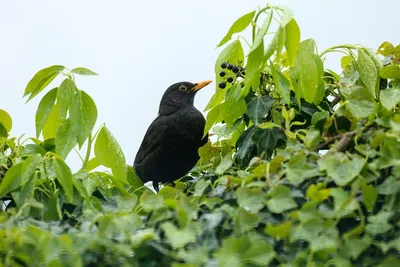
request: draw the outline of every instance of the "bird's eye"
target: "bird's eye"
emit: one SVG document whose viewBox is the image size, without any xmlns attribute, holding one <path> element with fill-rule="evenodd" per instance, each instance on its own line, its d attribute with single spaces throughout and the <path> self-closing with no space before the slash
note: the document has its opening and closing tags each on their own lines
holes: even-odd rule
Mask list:
<svg viewBox="0 0 400 267">
<path fill-rule="evenodd" d="M 183 85 L 180 85 L 179 88 L 179 90 L 184 92 L 187 91 L 187 86 Z"/>
</svg>

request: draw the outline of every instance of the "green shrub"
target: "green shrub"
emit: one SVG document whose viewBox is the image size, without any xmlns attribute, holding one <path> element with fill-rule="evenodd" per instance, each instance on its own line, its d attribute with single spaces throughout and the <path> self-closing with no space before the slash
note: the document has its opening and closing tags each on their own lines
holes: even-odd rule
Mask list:
<svg viewBox="0 0 400 267">
<path fill-rule="evenodd" d="M 97 108 L 90 96 L 76 87 L 74 75 L 97 75 L 86 68 L 69 69 L 58 65 L 41 70 L 29 81 L 24 94 L 30 100 L 46 89 L 35 116 L 36 137 L 27 139 L 10 137 L 12 118 L 0 109 L 0 197 L 3 210 L 0 214 L 0 264 L 4 266 L 253 266 L 399 266 L 400 236 L 399 194 L 400 190 L 400 49 L 385 41 L 376 52 L 360 45 L 338 45 L 319 53 L 313 39 L 301 40 L 299 28 L 290 9 L 270 6 L 243 15 L 234 23 L 218 46 L 224 46 L 215 64 L 216 91 L 206 108 L 208 112 L 206 130 L 214 134 L 213 141 L 198 150 L 201 158 L 197 166 L 174 186 L 164 186 L 157 195 L 144 186 L 131 167 L 127 165 L 121 148 L 105 125 L 95 132 Z M 77 145 L 80 149 L 86 142 L 88 151 L 82 158 L 82 169 L 73 174 L 64 160 Z M 325 54 L 334 52 L 342 53 L 340 74 L 324 68 Z M 64 81 L 56 88 L 47 91 L 47 86 L 56 76 L 65 76 Z M 232 37 L 246 29 L 250 30 L 251 40 Z M 94 170 L 101 165 L 109 169 L 105 173 Z M 266 34 L 272 34 L 272 39 L 267 42 Z"/>
</svg>

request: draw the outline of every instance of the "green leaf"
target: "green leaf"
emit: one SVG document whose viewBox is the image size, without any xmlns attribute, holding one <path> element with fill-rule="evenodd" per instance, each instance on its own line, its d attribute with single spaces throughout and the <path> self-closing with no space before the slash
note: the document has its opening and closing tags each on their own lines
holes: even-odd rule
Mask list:
<svg viewBox="0 0 400 267">
<path fill-rule="evenodd" d="M 219 175 L 221 175 L 232 166 L 233 163 L 232 156 L 228 151 L 228 153 L 224 153 L 226 154 L 222 157 L 220 164 L 215 168 L 215 173 Z"/>
<path fill-rule="evenodd" d="M 238 208 L 238 209 L 235 216 L 235 226 L 236 232 L 243 233 L 251 230 L 255 228 L 260 223 L 261 219 L 257 213 L 252 213 L 242 208 Z"/>
<path fill-rule="evenodd" d="M 39 164 L 42 160 L 42 155 L 38 154 L 37 154 L 30 156 L 24 161 L 21 169 L 21 173 L 22 183 L 26 183 L 34 175 Z"/>
<path fill-rule="evenodd" d="M 241 95 L 241 88 L 240 84 L 235 84 L 230 90 L 226 99 L 222 106 L 220 111 L 221 113 L 221 118 L 224 120 L 228 127 L 232 125 L 245 111 L 246 113 L 246 103 L 244 99 Z"/>
<path fill-rule="evenodd" d="M 204 110 L 206 111 L 214 107 L 219 104 L 225 99 L 226 89 L 219 89 L 218 84 L 223 81 L 224 81 L 224 77 L 220 77 L 219 72 L 222 70 L 221 65 L 224 62 L 228 62 L 232 64 L 237 64 L 244 61 L 244 54 L 242 46 L 239 40 L 235 40 L 225 47 L 218 57 L 215 64 L 215 73 L 216 77 L 215 81 L 216 87 L 216 92 Z"/>
<path fill-rule="evenodd" d="M 392 43 L 387 42 L 383 42 L 378 49 L 378 53 L 384 56 L 388 56 L 394 54 L 395 50 L 395 48 Z"/>
<path fill-rule="evenodd" d="M 307 162 L 306 156 L 303 154 L 295 154 L 297 155 L 293 155 L 287 164 L 286 171 L 287 179 L 292 183 L 296 185 L 301 183 L 305 181 L 307 178 L 311 178 L 319 175 L 318 169 L 316 167 L 309 164 Z"/>
<path fill-rule="evenodd" d="M 246 67 L 246 78 L 245 87 L 243 90 L 242 94 L 243 96 L 247 96 L 247 95 L 250 90 L 251 87 L 253 91 L 257 91 L 259 87 L 260 81 L 260 69 L 262 66 L 263 61 L 264 45 L 263 40 L 256 49 L 251 52 L 248 56 L 248 59 Z"/>
<path fill-rule="evenodd" d="M 264 60 L 265 62 L 270 59 L 270 58 L 274 53 L 277 50 L 279 42 L 283 37 L 281 36 L 285 34 L 285 29 L 281 27 L 279 27 L 276 32 L 272 40 L 264 52 Z"/>
<path fill-rule="evenodd" d="M 66 119 L 68 120 L 63 121 L 59 127 L 57 131 L 56 140 L 55 138 L 56 151 L 61 157 L 65 159 L 72 149 L 78 144 L 77 135 L 77 129 L 71 123 L 71 119 Z"/>
<path fill-rule="evenodd" d="M 283 11 L 283 14 L 281 19 L 280 22 L 281 27 L 286 27 L 288 23 L 290 23 L 293 19 L 293 12 L 290 8 L 286 7 L 285 7 Z"/>
<path fill-rule="evenodd" d="M 5 111 L 1 109 L 0 110 L 0 124 L 2 124 L 8 132 L 10 132 L 12 128 L 12 119 L 9 114 Z"/>
<path fill-rule="evenodd" d="M 311 124 L 315 125 L 316 124 L 320 121 L 323 120 L 327 119 L 329 116 L 329 112 L 327 111 L 319 111 L 321 112 L 316 112 L 312 115 Z"/>
<path fill-rule="evenodd" d="M 278 225 L 268 224 L 267 225 L 264 230 L 265 234 L 269 235 L 273 237 L 278 240 L 284 239 L 288 237 L 291 229 L 292 229 L 292 222 L 288 221 L 286 222 L 284 222 Z"/>
<path fill-rule="evenodd" d="M 318 161 L 319 170 L 322 171 L 326 170 L 328 175 L 332 178 L 335 183 L 340 186 L 344 186 L 351 182 L 356 176 L 360 174 L 361 171 L 366 163 L 366 159 L 359 157 L 355 157 L 351 160 L 341 154 L 328 154 Z"/>
<path fill-rule="evenodd" d="M 127 183 L 126 172 L 126 168 L 125 157 L 122 150 L 120 146 L 109 130 L 104 126 L 100 131 L 97 137 L 96 142 L 94 148 L 95 155 L 99 162 L 106 167 L 111 168 L 114 175 L 121 181 Z"/>
<path fill-rule="evenodd" d="M 75 68 L 71 70 L 71 72 L 79 75 L 98 75 L 98 74 L 89 69 L 82 67 L 77 67 L 79 68 Z"/>
<path fill-rule="evenodd" d="M 400 79 L 400 66 L 398 65 L 388 65 L 390 66 L 385 66 L 380 69 L 379 74 L 381 78 L 388 79 Z"/>
<path fill-rule="evenodd" d="M 271 192 L 269 200 L 267 202 L 267 206 L 270 211 L 274 213 L 281 213 L 283 212 L 297 207 L 297 206 L 296 202 L 292 199 L 291 192 L 289 188 L 283 185 L 279 185 Z"/>
<path fill-rule="evenodd" d="M 349 100 L 344 103 L 349 112 L 357 119 L 366 118 L 373 114 L 375 110 L 375 103 L 368 100 L 364 100 L 360 99 L 362 100 Z"/>
<path fill-rule="evenodd" d="M 202 179 L 199 179 L 195 184 L 195 188 L 193 194 L 194 197 L 199 197 L 203 196 L 204 192 L 210 185 L 210 183 L 209 182 Z"/>
<path fill-rule="evenodd" d="M 291 19 L 287 24 L 285 27 L 286 29 L 286 33 L 285 46 L 290 66 L 293 66 L 294 62 L 300 42 L 300 30 L 298 25 L 295 19 Z"/>
<path fill-rule="evenodd" d="M 116 196 L 116 201 L 118 208 L 118 212 L 131 212 L 138 202 L 138 196 L 136 195 L 131 195 L 129 196 Z"/>
<path fill-rule="evenodd" d="M 71 125 L 74 129 L 74 134 L 75 132 L 78 142 L 80 148 L 81 148 L 86 139 L 87 139 L 92 131 L 97 119 L 97 109 L 95 104 L 92 98 L 82 90 L 79 90 L 76 94 L 73 101 L 70 111 L 70 121 Z"/>
<path fill-rule="evenodd" d="M 295 64 L 300 69 L 299 75 L 301 90 L 305 100 L 309 103 L 319 104 L 318 94 L 319 95 L 318 89 L 320 89 L 319 84 L 319 75 L 318 71 L 317 66 L 313 57 L 309 54 L 303 50 L 299 50 L 297 54 Z"/>
<path fill-rule="evenodd" d="M 36 73 L 34 76 L 28 83 L 24 93 L 24 97 L 30 94 L 28 101 L 41 92 L 53 79 L 57 77 L 59 73 L 63 71 L 66 67 L 59 65 L 53 65 L 53 66 L 46 68 L 43 69 Z"/>
<path fill-rule="evenodd" d="M 217 47 L 219 47 L 223 45 L 230 40 L 233 34 L 241 32 L 247 28 L 252 21 L 253 17 L 254 17 L 255 11 L 253 11 L 244 15 L 235 21 L 231 27 L 230 28 L 228 32 L 220 42 Z"/>
<path fill-rule="evenodd" d="M 250 118 L 253 122 L 254 124 L 258 124 L 261 123 L 262 119 L 266 116 L 271 106 L 274 101 L 273 98 L 267 95 L 264 95 L 260 97 L 255 97 L 250 101 L 247 104 L 247 109 L 246 113 Z"/>
<path fill-rule="evenodd" d="M 60 204 L 58 196 L 58 194 L 53 194 L 47 202 L 47 206 L 46 204 L 44 208 L 43 220 L 46 221 L 59 221 L 62 217 L 61 213 Z"/>
<path fill-rule="evenodd" d="M 341 249 L 341 254 L 347 257 L 347 258 L 351 258 L 355 260 L 360 256 L 362 252 L 370 246 L 370 242 L 371 242 L 369 237 L 360 238 L 358 237 L 353 237 L 353 238 L 346 240 L 345 244 L 344 245 Z"/>
<path fill-rule="evenodd" d="M 256 35 L 251 48 L 249 52 L 249 54 L 258 48 L 263 42 L 263 40 L 268 31 L 270 25 L 273 17 L 273 11 L 274 10 L 270 9 L 268 14 L 264 21 L 263 25 L 262 26 L 258 31 Z"/>
<path fill-rule="evenodd" d="M 374 97 L 376 97 L 376 91 L 378 75 L 378 71 L 374 62 L 364 51 L 363 49 L 359 49 L 358 52 L 357 67 L 360 77 L 361 80 L 367 88 L 369 93 Z"/>
<path fill-rule="evenodd" d="M 237 200 L 239 205 L 246 210 L 253 213 L 259 212 L 264 206 L 265 197 L 265 193 L 260 189 L 258 188 L 254 188 L 240 187 L 236 192 Z"/>
<path fill-rule="evenodd" d="M 299 50 L 300 50 L 306 53 L 311 56 L 312 55 L 315 53 L 316 48 L 316 44 L 314 39 L 310 38 L 302 41 L 299 46 Z"/>
<path fill-rule="evenodd" d="M 374 207 L 375 202 L 377 199 L 378 195 L 377 191 L 373 185 L 369 185 L 365 183 L 362 183 L 361 188 L 362 188 L 362 192 L 363 200 L 365 206 L 369 212 L 372 212 Z"/>
<path fill-rule="evenodd" d="M 183 229 L 179 229 L 174 225 L 170 222 L 164 222 L 160 227 L 164 232 L 172 247 L 172 248 L 176 249 L 181 248 L 190 243 L 194 243 L 196 240 L 196 234 L 194 230 L 189 227 L 187 227 Z"/>
<path fill-rule="evenodd" d="M 66 164 L 65 162 L 57 158 L 52 158 L 52 162 L 55 172 L 57 179 L 60 183 L 62 187 L 69 202 L 72 202 L 74 197 L 73 188 L 73 181 L 72 174 L 70 169 Z"/>
<path fill-rule="evenodd" d="M 14 165 L 9 169 L 8 170 L 2 180 L 0 186 L 0 198 L 2 198 L 9 193 L 19 187 L 22 186 L 22 174 L 21 170 L 22 170 L 23 163 L 19 163 L 15 165 Z"/>
<path fill-rule="evenodd" d="M 44 140 L 46 140 L 51 139 L 56 137 L 58 128 L 59 128 L 61 122 L 58 109 L 59 107 L 57 103 L 52 107 L 52 108 L 43 126 L 42 131 L 43 136 Z"/>
<path fill-rule="evenodd" d="M 383 234 L 384 233 L 388 231 L 393 227 L 392 225 L 388 223 L 388 220 L 392 217 L 393 213 L 393 212 L 386 211 L 382 211 L 377 214 L 378 215 L 369 216 L 368 219 L 368 223 L 365 228 L 367 233 L 373 235 Z"/>
<path fill-rule="evenodd" d="M 271 61 L 270 66 L 271 74 L 272 74 L 274 81 L 276 93 L 277 92 L 281 98 L 283 102 L 289 104 L 290 102 L 290 83 L 288 79 L 284 76 L 280 70 L 276 69 L 273 63 Z"/>
<path fill-rule="evenodd" d="M 331 196 L 331 189 L 327 189 L 319 188 L 319 186 L 312 184 L 307 190 L 307 198 L 311 199 L 313 201 L 317 202 L 321 202 L 325 200 L 330 196 Z"/>
<path fill-rule="evenodd" d="M 36 112 L 35 120 L 36 132 L 36 137 L 38 138 L 43 128 L 53 109 L 54 105 L 57 95 L 58 88 L 54 88 L 48 92 L 41 100 L 38 106 L 38 108 Z"/>
<path fill-rule="evenodd" d="M 72 79 L 68 78 L 62 82 L 57 91 L 57 102 L 59 106 L 60 120 L 65 120 L 67 113 L 68 109 L 71 107 L 72 101 L 73 100 L 76 89 L 76 87 L 75 83 Z"/>
<path fill-rule="evenodd" d="M 216 106 L 209 111 L 207 115 L 206 124 L 204 129 L 203 138 L 213 126 L 214 124 L 222 121 L 221 114 L 221 110 L 223 106 L 223 104 L 221 104 Z"/>
<path fill-rule="evenodd" d="M 8 132 L 6 128 L 4 127 L 2 123 L 0 123 L 0 137 L 2 137 L 6 139 L 8 136 Z"/>
</svg>

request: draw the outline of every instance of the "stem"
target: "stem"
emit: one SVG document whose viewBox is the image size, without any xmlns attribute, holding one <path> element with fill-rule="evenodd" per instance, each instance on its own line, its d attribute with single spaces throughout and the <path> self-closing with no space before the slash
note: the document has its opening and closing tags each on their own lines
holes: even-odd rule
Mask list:
<svg viewBox="0 0 400 267">
<path fill-rule="evenodd" d="M 353 45 L 346 44 L 344 45 L 333 46 L 327 49 L 320 54 L 320 58 L 321 57 L 327 53 L 330 52 L 334 52 L 335 48 L 336 49 L 344 48 L 352 50 L 353 49 L 357 49 L 357 47 Z"/>
<path fill-rule="evenodd" d="M 268 6 L 266 7 L 261 9 L 256 15 L 254 20 L 252 24 L 252 43 L 254 43 L 255 37 L 255 32 L 257 24 L 257 21 L 260 15 L 265 11 L 271 8 L 272 7 Z"/>
<path fill-rule="evenodd" d="M 84 171 L 86 169 L 90 156 L 90 155 L 93 139 L 91 132 L 88 138 L 88 142 L 86 154 L 84 159 L 83 162 L 81 169 L 78 171 L 80 172 Z"/>
</svg>

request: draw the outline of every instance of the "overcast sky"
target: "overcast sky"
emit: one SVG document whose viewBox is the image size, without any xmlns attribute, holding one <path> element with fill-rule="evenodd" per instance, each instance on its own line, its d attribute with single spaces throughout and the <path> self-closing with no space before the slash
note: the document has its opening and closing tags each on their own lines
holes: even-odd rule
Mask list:
<svg viewBox="0 0 400 267">
<path fill-rule="evenodd" d="M 105 122 L 122 147 L 128 163 L 132 163 L 147 127 L 156 116 L 160 99 L 165 89 L 172 83 L 185 80 L 194 82 L 214 78 L 214 63 L 220 51 L 216 49 L 216 45 L 237 18 L 259 6 L 264 6 L 267 1 L 235 0 L 167 1 L 77 0 L 62 1 L 46 0 L 0 0 L 0 108 L 10 113 L 13 119 L 12 136 L 18 136 L 24 133 L 28 136 L 34 136 L 34 115 L 40 98 L 26 104 L 22 97 L 26 84 L 38 70 L 51 65 L 58 64 L 71 68 L 84 66 L 97 72 L 100 76 L 86 77 L 77 77 L 77 85 L 93 97 L 98 107 L 98 126 Z M 312 37 L 316 40 L 320 51 L 330 46 L 346 43 L 362 44 L 375 49 L 384 41 L 400 44 L 399 21 L 400 0 L 338 0 L 334 1 L 314 0 L 274 0 L 273 4 L 291 7 L 301 29 L 303 39 Z M 215 83 L 198 93 L 195 103 L 198 109 L 203 110 L 215 89 Z M 80 162 L 74 154 L 67 159 L 75 170 Z M 337 57 L 328 57 L 328 66 L 337 67 Z"/>
</svg>

